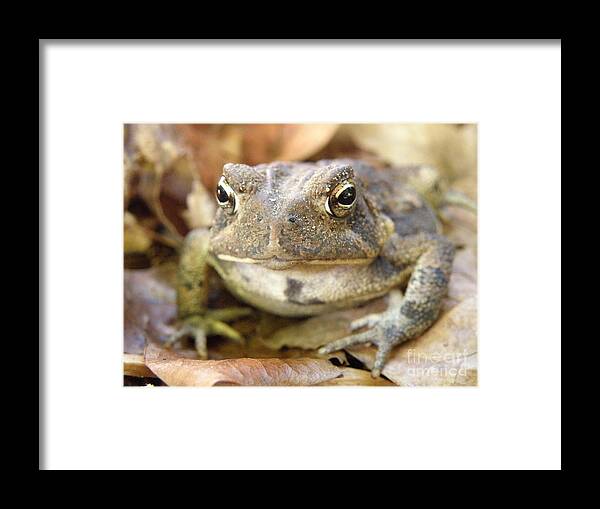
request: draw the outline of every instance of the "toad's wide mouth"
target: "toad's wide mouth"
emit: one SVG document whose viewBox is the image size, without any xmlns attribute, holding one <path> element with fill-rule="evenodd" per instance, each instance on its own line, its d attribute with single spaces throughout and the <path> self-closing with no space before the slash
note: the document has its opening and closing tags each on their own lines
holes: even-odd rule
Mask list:
<svg viewBox="0 0 600 509">
<path fill-rule="evenodd" d="M 277 257 L 264 258 L 260 259 L 254 258 L 241 258 L 224 254 L 216 254 L 217 258 L 224 261 L 249 264 L 257 264 L 269 269 L 276 270 L 283 270 L 301 265 L 321 265 L 325 266 L 338 265 L 362 265 L 370 263 L 372 259 L 367 258 L 326 260 L 316 259 L 288 259 Z"/>
</svg>

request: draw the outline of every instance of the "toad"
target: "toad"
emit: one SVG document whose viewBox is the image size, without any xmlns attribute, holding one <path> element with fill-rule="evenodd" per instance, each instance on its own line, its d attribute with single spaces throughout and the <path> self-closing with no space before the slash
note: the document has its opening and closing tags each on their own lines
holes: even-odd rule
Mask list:
<svg viewBox="0 0 600 509">
<path fill-rule="evenodd" d="M 389 293 L 388 309 L 383 312 L 362 317 L 351 324 L 352 334 L 323 346 L 319 351 L 327 354 L 356 344 L 371 343 L 378 348 L 371 375 L 379 376 L 393 347 L 421 334 L 435 322 L 448 286 L 455 249 L 453 244 L 440 233 L 440 224 L 433 209 L 409 183 L 391 171 L 378 170 L 363 161 L 338 159 L 313 162 L 276 162 L 254 166 L 242 164 L 226 164 L 216 190 L 217 214 L 210 230 L 198 229 L 190 232 L 184 242 L 179 265 L 177 294 L 179 327 L 169 340 L 169 344 L 191 334 L 201 359 L 207 357 L 206 336 L 214 334 L 240 340 L 240 334 L 226 323 L 248 313 L 247 308 L 207 309 L 206 271 L 209 266 L 214 268 L 226 286 L 238 299 L 255 307 L 277 315 L 297 317 L 312 316 L 357 306 Z"/>
</svg>

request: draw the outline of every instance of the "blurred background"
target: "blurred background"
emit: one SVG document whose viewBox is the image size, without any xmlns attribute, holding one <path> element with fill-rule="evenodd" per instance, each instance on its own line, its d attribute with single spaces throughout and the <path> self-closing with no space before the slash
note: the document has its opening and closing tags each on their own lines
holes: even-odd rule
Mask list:
<svg viewBox="0 0 600 509">
<path fill-rule="evenodd" d="M 183 237 L 192 228 L 205 225 L 214 212 L 213 190 L 221 174 L 223 165 L 228 162 L 245 163 L 251 165 L 279 160 L 312 161 L 325 158 L 349 157 L 363 159 L 382 169 L 391 166 L 426 164 L 435 167 L 448 185 L 476 202 L 477 178 L 477 128 L 475 124 L 129 124 L 124 126 L 124 151 L 125 267 L 140 268 L 156 265 L 173 256 Z"/>
</svg>

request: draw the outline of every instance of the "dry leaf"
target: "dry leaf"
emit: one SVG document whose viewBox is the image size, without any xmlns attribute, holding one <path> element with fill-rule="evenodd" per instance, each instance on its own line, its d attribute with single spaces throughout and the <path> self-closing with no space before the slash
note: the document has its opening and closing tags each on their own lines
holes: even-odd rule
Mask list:
<svg viewBox="0 0 600 509">
<path fill-rule="evenodd" d="M 273 348 L 256 335 L 245 334 L 246 339 L 245 343 L 241 345 L 235 342 L 220 338 L 210 338 L 208 346 L 208 351 L 209 359 L 216 360 L 230 359 L 247 357 L 252 358 L 271 358 L 275 357 L 285 359 L 311 358 L 329 360 L 340 366 L 349 365 L 345 352 L 341 351 L 328 354 L 321 354 L 314 350 L 307 351 L 307 349 L 281 347 L 283 348 Z M 236 331 L 241 329 L 239 321 L 236 325 Z"/>
<path fill-rule="evenodd" d="M 168 337 L 169 331 L 167 324 L 176 318 L 175 292 L 168 276 L 170 266 L 163 266 L 156 268 L 137 270 L 125 270 L 124 279 L 124 352 L 134 354 L 143 352 L 146 341 L 163 341 Z"/>
<path fill-rule="evenodd" d="M 123 359 L 123 370 L 125 376 L 130 376 L 144 378 L 150 378 L 155 377 L 154 373 L 151 371 L 149 369 L 145 364 L 143 355 L 137 354 L 129 354 L 125 353 Z"/>
<path fill-rule="evenodd" d="M 180 142 L 190 156 L 194 175 L 200 178 L 207 189 L 214 189 L 226 162 L 252 164 L 266 163 L 277 160 L 302 160 L 310 157 L 325 147 L 339 127 L 335 124 L 229 124 L 217 125 L 195 124 L 181 124 L 173 126 Z"/>
<path fill-rule="evenodd" d="M 191 156 L 194 168 L 194 173 L 209 190 L 214 188 L 222 172 L 223 164 L 230 162 L 243 163 L 252 165 L 271 162 L 275 160 L 304 160 L 324 148 L 339 127 L 334 124 L 225 124 L 221 125 L 183 124 L 174 127 L 183 145 Z"/>
<path fill-rule="evenodd" d="M 323 148 L 333 137 L 338 128 L 337 124 L 298 124 L 291 126 L 285 126 L 283 133 L 283 141 L 280 152 L 277 156 L 276 160 L 303 160 L 308 158 Z"/>
<path fill-rule="evenodd" d="M 242 145 L 241 162 L 252 165 L 280 160 L 286 161 L 306 159 L 323 148 L 333 137 L 338 127 L 336 124 L 298 124 L 294 125 L 276 124 L 251 125 L 239 126 L 243 133 L 242 138 Z"/>
<path fill-rule="evenodd" d="M 213 194 L 209 193 L 200 180 L 194 180 L 192 186 L 192 190 L 187 197 L 186 201 L 187 205 L 187 209 L 183 214 L 189 228 L 191 229 L 211 227 L 216 211 L 216 206 Z"/>
<path fill-rule="evenodd" d="M 190 156 L 194 176 L 200 178 L 206 189 L 214 189 L 219 178 L 222 173 L 223 165 L 228 162 L 238 162 L 240 155 L 235 147 L 231 147 L 228 125 L 184 124 L 180 124 L 175 126 L 178 135 Z"/>
<path fill-rule="evenodd" d="M 365 370 L 352 368 L 341 368 L 342 375 L 340 377 L 318 384 L 324 386 L 395 386 L 395 384 L 381 377 L 373 378 L 370 373 L 371 372 Z"/>
<path fill-rule="evenodd" d="M 458 246 L 454 260 L 447 298 L 444 303 L 443 312 L 447 311 L 464 300 L 476 296 L 477 290 L 477 215 L 471 211 L 455 207 L 447 207 L 444 211 L 446 222 L 444 234 Z"/>
<path fill-rule="evenodd" d="M 476 361 L 477 345 L 477 314 L 476 299 L 472 297 L 462 302 L 440 318 L 433 326 L 420 337 L 402 344 L 393 351 L 381 373 L 398 385 L 411 386 L 477 385 L 477 365 Z M 349 347 L 348 352 L 362 362 L 370 369 L 373 365 L 376 348 L 366 347 Z"/>
<path fill-rule="evenodd" d="M 338 311 L 327 314 L 301 320 L 279 329 L 269 336 L 262 339 L 265 345 L 272 349 L 295 348 L 310 350 L 316 349 L 325 344 L 348 335 L 352 332 L 350 326 L 352 321 L 372 313 L 381 312 L 387 308 L 387 299 L 384 297 L 373 301 L 363 306 L 352 309 Z"/>
<path fill-rule="evenodd" d="M 152 244 L 152 240 L 149 236 L 147 231 L 138 223 L 136 217 L 129 212 L 125 212 L 124 219 L 124 254 L 137 253 L 143 253 L 147 251 Z"/>
<path fill-rule="evenodd" d="M 472 124 L 356 124 L 343 126 L 357 145 L 363 149 L 373 152 L 391 164 L 398 165 L 426 164 L 433 165 L 451 179 L 476 173 L 477 155 L 477 126 Z"/>
<path fill-rule="evenodd" d="M 459 246 L 467 246 L 473 248 L 476 252 L 477 244 L 477 215 L 470 211 L 456 207 L 447 207 L 443 209 L 443 215 L 445 223 L 444 235 Z"/>
<path fill-rule="evenodd" d="M 304 386 L 318 384 L 340 376 L 341 370 L 328 361 L 316 359 L 256 359 L 246 358 L 215 361 L 211 360 L 194 360 L 180 357 L 176 352 L 166 350 L 149 343 L 145 352 L 145 362 L 149 369 L 168 385 L 173 386 L 204 386 L 227 385 L 254 386 Z"/>
<path fill-rule="evenodd" d="M 458 250 L 454 260 L 452 272 L 450 278 L 448 289 L 448 294 L 443 305 L 442 312 L 448 311 L 461 302 L 472 297 L 475 297 L 477 293 L 477 259 L 472 247 Z"/>
</svg>

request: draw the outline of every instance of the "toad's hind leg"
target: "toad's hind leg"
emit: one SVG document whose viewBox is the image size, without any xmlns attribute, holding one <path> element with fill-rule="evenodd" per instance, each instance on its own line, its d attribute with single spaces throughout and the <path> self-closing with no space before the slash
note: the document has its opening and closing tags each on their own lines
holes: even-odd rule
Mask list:
<svg viewBox="0 0 600 509">
<path fill-rule="evenodd" d="M 358 330 L 368 326 L 368 329 L 330 343 L 318 351 L 323 354 L 358 344 L 371 343 L 377 345 L 377 353 L 372 372 L 373 377 L 379 376 L 393 347 L 409 339 L 417 337 L 433 324 L 439 313 L 444 295 L 446 295 L 454 253 L 454 246 L 450 241 L 436 234 L 418 234 L 407 237 L 393 236 L 385 247 L 384 254 L 391 262 L 399 266 L 410 265 L 414 266 L 404 297 L 396 290 L 390 292 L 388 309 L 382 313 L 368 315 L 352 323 L 352 330 Z"/>
</svg>

